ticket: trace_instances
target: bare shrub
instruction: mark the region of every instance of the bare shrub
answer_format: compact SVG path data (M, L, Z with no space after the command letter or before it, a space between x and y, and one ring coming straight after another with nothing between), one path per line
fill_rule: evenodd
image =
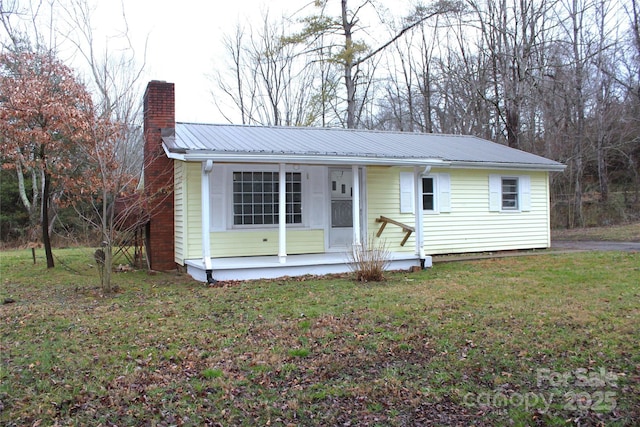
M349 254L350 267L355 274L356 280L361 282L380 281L385 280L384 273L390 262L390 252L387 247L385 242L371 237L359 245L353 247Z

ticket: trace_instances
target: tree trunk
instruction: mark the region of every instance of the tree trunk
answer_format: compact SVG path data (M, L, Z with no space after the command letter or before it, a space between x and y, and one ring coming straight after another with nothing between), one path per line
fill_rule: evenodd
M50 186L50 176L45 170L43 180L42 212L42 238L46 256L47 268L51 268L55 267L52 251L49 230L49 216Z
M572 12L571 16L572 22L573 35L572 43L574 64L574 93L575 129L574 148L576 169L575 174L574 210L576 225L581 228L585 225L582 199L584 190L582 184L584 169L585 120L585 104L583 83L584 75L584 57L581 50L581 40L583 39L582 16L583 11L580 10L578 0L573 0Z
M15 162L18 182L18 190L20 199L28 214L29 218L29 227L26 233L28 241L33 242L37 241L39 232L41 207L39 203L39 193L40 189L38 185L39 181L35 168L29 168L25 171L20 160ZM28 172L31 174L31 193L32 201L28 198L24 174Z
M111 282L112 277L113 263L113 250L111 242L110 241L103 249L105 257L103 268L103 273L101 277L102 281L101 286L104 293L109 293L113 290Z
M574 183L574 203L573 210L574 212L571 227L584 227L583 200L582 202L583 192L582 181L584 168L583 164L582 141L579 136L576 140L574 148L575 158Z
M635 197L634 199L634 203L640 202L640 173L638 173L638 169L636 166L636 162L633 156L634 155L630 155L628 159L629 163L629 168L633 175Z
M346 126L349 130L355 128L355 83L352 73L354 66L354 56L352 34L352 23L348 22L347 9L347 0L341 0L342 12L342 26L344 31L345 41L344 74L346 91L347 91L347 115Z
M519 108L514 106L506 108L506 119L507 141L508 146L512 148L519 148L519 133L520 125Z
M609 197L609 189L607 172L606 157L605 159L604 137L598 137L597 146L597 163L599 182L600 194L600 198L602 202L607 202Z
M115 201L117 197L116 195L109 204L110 196L105 185L102 191L102 198L104 202L102 208L102 213L101 217L102 223L102 233L103 243L102 244L105 257L103 267L101 278L101 285L103 292L110 293L112 289L113 254L113 246L115 242L115 234L116 230L115 225Z

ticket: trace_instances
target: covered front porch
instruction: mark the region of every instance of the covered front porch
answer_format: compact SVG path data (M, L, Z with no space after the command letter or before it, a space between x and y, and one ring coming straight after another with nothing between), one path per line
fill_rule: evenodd
M279 256L259 256L216 258L210 258L211 268L210 272L211 278L207 274L207 269L202 259L194 259L186 260L187 271L194 279L204 282L213 280L218 281L268 279L289 276L320 275L346 273L351 271L351 260L349 254L345 252L335 252L316 254L288 255L284 264ZM420 258L415 254L403 252L390 252L388 270L408 270L421 264ZM431 267L431 257L425 257L424 267Z
M216 165L207 159L200 167L201 257L192 252L180 261L194 279L206 282L345 273L352 271L350 253L353 247L360 251L368 235L368 227L375 227L379 238L387 223L393 224L390 228L401 227L403 236L390 251L387 270L406 270L418 266L429 267L431 263L422 250L422 229L421 212L411 218L412 224L408 225L379 214L374 221L368 217L378 211L368 211L367 194L367 166L353 165L241 164L229 163ZM424 168L415 167L408 174L411 180L416 180L414 188L419 188L419 177ZM415 236L415 248L404 247L411 233ZM421 193L411 191L416 206ZM270 205L265 202L268 196ZM263 214L269 208L269 214Z

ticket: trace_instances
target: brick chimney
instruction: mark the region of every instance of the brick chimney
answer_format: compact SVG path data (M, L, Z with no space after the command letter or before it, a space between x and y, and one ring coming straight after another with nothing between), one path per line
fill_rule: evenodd
M175 128L175 105L174 84L155 80L148 83L144 96L143 104L144 114L144 184L150 218L146 231L147 246L150 268L154 270L171 270L176 268L174 249L174 178L173 161L167 157L162 147L161 129L170 128Z

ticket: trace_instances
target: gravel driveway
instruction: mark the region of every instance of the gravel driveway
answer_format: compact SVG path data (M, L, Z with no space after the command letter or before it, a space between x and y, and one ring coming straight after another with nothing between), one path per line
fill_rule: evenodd
M564 252L599 251L619 251L635 253L640 251L640 242L591 241L552 240L551 251ZM546 250L536 251L525 250L519 251L506 251L491 253L459 254L445 255L437 255L433 256L432 262L435 263L459 261L465 261L498 258L502 258L522 256L542 255L550 253Z

